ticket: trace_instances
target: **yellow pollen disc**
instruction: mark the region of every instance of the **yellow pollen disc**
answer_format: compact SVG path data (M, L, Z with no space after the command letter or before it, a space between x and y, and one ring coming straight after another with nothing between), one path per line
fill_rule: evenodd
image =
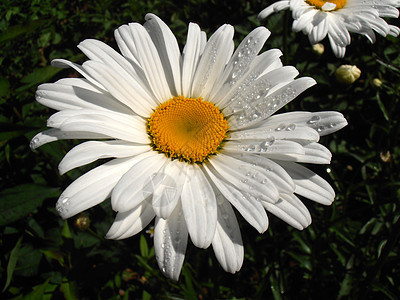
M201 163L211 155L215 154L220 147L227 134L228 128L228 123L218 108L211 102L205 101L200 98L188 98L181 96L171 98L166 102L159 105L148 120L147 130L152 142L152 145L155 150L163 153L168 157L185 161L191 163Z
M323 0L305 0L307 3L311 5L317 7L315 8L321 9L323 5L325 5L327 2L331 3L336 4L336 6L334 10L337 10L342 8L346 5L347 1L348 0L331 0L327 1Z

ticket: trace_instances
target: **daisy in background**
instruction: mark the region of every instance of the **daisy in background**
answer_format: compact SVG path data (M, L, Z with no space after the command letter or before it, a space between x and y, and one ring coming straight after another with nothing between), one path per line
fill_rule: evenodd
M274 49L258 54L271 33L262 26L249 33L234 52L233 29L232 25L222 25L208 40L197 24L189 24L186 44L181 54L176 38L166 24L153 14L148 14L144 25L133 23L119 27L114 33L120 54L99 40L85 40L77 46L90 58L81 65L60 59L54 60L53 65L59 67L73 67L84 78L65 78L53 83L39 85L36 95L37 102L59 111L49 118L47 124L51 128L35 136L31 142L32 150L51 141L66 139L81 139L90 140L77 145L66 154L59 166L60 174L102 158L112 159L81 176L65 189L55 206L63 218L68 218L111 197L112 208L118 213L106 237L112 239L128 238L141 231L155 218L154 233L155 254L160 268L167 277L178 279L182 266L189 236L193 244L200 248L212 247L219 262L226 271L234 273L240 269L243 262L244 253L241 236L233 207L260 233L268 229L268 211L300 230L311 224L311 217L306 207L295 194L300 195L325 205L331 204L334 199L334 191L325 180L299 163L329 164L331 157L330 151L318 143L319 137L339 130L348 123L339 112L294 112L272 115L302 92L315 84L314 79L306 77L295 79L299 72L293 67L281 65L281 51Z
M267 17L272 13L287 9L292 10L293 24L293 30L297 32L301 31L307 35L312 45L316 44L328 36L333 51L336 57L344 57L346 46L350 44L351 40L349 32L354 32L366 36L371 43L375 43L376 37L374 31L385 37L389 35L397 37L400 32L400 28L393 25L389 25L382 17L398 18L399 12L396 7L400 7L400 0L332 0L328 1L324 0L285 0L283 1L278 1L261 11L258 16L261 20Z

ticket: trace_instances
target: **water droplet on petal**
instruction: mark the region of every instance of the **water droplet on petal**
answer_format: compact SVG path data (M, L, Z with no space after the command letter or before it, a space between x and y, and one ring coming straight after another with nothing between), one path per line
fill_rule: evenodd
M314 117L313 115L309 121L307 121L307 124L311 125L315 124L320 121L321 118L319 116L315 115Z
M286 129L288 131L294 131L296 127L297 126L293 123L292 123L288 125Z
M281 123L283 124L278 125L275 129L275 131L281 131L285 129L286 128L285 124Z

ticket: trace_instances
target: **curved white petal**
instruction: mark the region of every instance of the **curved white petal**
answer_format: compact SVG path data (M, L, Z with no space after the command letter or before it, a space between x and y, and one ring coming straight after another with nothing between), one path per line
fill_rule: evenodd
M335 197L335 193L333 189L328 182L318 175L312 171L305 167L293 162L282 161L278 163L288 172L296 186L295 191L296 193L309 199L324 205L329 205L333 202Z
M157 179L160 178L155 184L153 193L152 202L152 206L154 211L159 218L167 219L175 208L181 196L183 186L185 182L187 174L186 171L186 163L175 160L176 161L168 161L160 171Z
M281 199L277 202L273 204L271 203L263 202L265 209L269 212L273 214L295 228L301 230L307 227L311 224L311 217L307 209L301 201L294 195L281 194Z
M117 158L98 167L86 173L77 179L64 190L57 201L56 208L59 214L65 219L73 216L85 210L100 203L110 196L112 190L120 179L131 167L135 162L137 158Z
M59 140L72 139L105 139L109 138L107 135L96 133L81 131L75 131L69 132L63 131L57 128L52 128L39 133L33 137L30 143L30 148L33 150L45 144L55 141Z
M143 25L147 30L157 50L161 60L169 87L173 95L182 95L181 82L181 68L180 64L181 56L177 40L172 32L166 24L157 16L149 13L145 17L147 22Z
M334 111L323 111L311 113L312 112L294 111L296 112L291 112L274 115L267 119L264 123L260 125L260 128L273 128L278 131L286 130L290 129L290 124L293 124L303 126L307 126L317 131L320 136L328 135L341 129L347 125L347 121L341 113Z
M201 49L202 41L202 36L200 28L196 23L190 23L188 29L187 40L185 46L183 50L182 61L182 91L183 95L192 96L192 85L194 76L197 66L200 57L202 53L202 47Z
M223 74L217 80L210 95L211 100L217 98L219 94L226 95L235 83L243 77L252 67L252 63L270 35L272 33L264 27L257 27L244 38L237 48L224 69Z
M109 94L102 92L98 90L86 80L82 78L73 78L76 80L71 83L73 84L66 85L64 80L60 80L55 83L47 83L39 86L36 92L36 100L40 103L50 108L57 110L77 109L86 108L104 110L110 110L125 113L131 113L130 109L118 101Z
M112 208L118 212L124 212L135 207L153 193L155 185L164 174L159 174L159 171L167 161L166 156L153 151L144 153L135 157L136 161L134 165L123 176L113 190L111 197Z
M243 160L238 159L221 153L218 156L211 158L210 163L223 178L242 191L249 194L254 197L262 199L271 202L276 202L279 198L279 193L276 187L269 179L266 171L259 167L250 164Z
M236 130L254 125L267 118L291 101L301 93L310 87L316 84L315 80L309 77L303 77L292 81L274 90L275 91L270 90L267 96L246 109L238 113L233 115L229 118L229 122L231 130Z
M207 172L208 175L220 192L239 212L247 222L251 225L258 231L262 233L267 230L268 226L268 218L266 213L260 201L248 194L235 187L235 186L228 182L215 170L211 164L207 163L204 164L204 168Z
M239 271L243 263L244 255L244 249L239 226L234 212L229 202L220 193L217 197L218 211L218 219L215 234L212 243L213 249L217 259L225 271L232 273Z
M188 165L186 168L186 180L183 187L181 197L182 207L188 230L192 241L194 245L200 248L206 248L211 244L215 231L217 220L217 206L214 192L208 180L198 165Z
M72 68L87 79L89 82L98 88L103 91L106 91L105 87L94 78L81 66L77 64L64 59L55 59L51 61L51 65L54 67L61 68Z
M113 158L132 157L147 151L151 151L151 147L147 145L139 145L117 140L111 140L109 141L89 141L78 145L71 149L63 158L58 167L60 174L61 175L74 168L82 166L103 158Z
M174 280L178 280L184 260L188 236L188 232L180 203L178 204L172 214L168 219L164 219L157 217L156 219L154 231L154 245L156 258L160 269L164 275Z
M274 185L279 193L285 193L289 194L294 192L295 188L295 184L292 179L282 166L268 158L255 154L247 154L229 153L229 155L233 156L240 160L244 161L252 165L257 170L261 169L263 173Z
M155 216L155 214L149 202L150 197L144 201L134 208L125 212L117 213L116 217L112 225L106 235L106 239L124 239L132 236L138 233L144 229L151 221Z
M167 82L166 76L164 71L160 57L154 44L149 34L143 26L139 24L135 23L130 23L129 26L130 31L132 40L136 48L138 61L140 65L143 69L150 86L158 101L160 103L164 102L172 97L171 91Z
M54 114L48 119L47 126L58 128L63 131L70 132L82 131L95 133L114 138L136 143L147 144L151 141L146 133L146 123L142 118L132 115L121 114L116 112L101 110L81 109L79 110L65 110Z
M134 112L144 117L148 117L152 111L157 105L153 98L146 92L142 85L131 77L126 78L112 68L102 63L95 61L88 61L83 64L84 69L107 89L108 92L119 101L128 107Z
M221 75L226 63L232 54L233 34L234 30L232 26L225 24L218 29L210 38L206 45L199 62L194 77L192 87L192 93L193 97L200 97L207 99L215 82Z
M286 0L282 1L278 1L269 6L261 11L258 15L259 20L260 19L263 19L267 17L273 13L279 12L279 11L288 9L290 6L290 1Z

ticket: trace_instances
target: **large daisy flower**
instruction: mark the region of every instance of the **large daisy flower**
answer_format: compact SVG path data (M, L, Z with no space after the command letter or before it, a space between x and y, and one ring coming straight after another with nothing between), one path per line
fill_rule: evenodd
M59 111L48 119L47 125L52 128L35 136L31 143L32 150L48 142L64 139L90 139L70 150L58 166L61 174L74 168L105 158L109 160L78 178L61 195L56 205L57 210L63 218L68 218L111 197L112 208L118 213L106 237L112 239L123 239L141 232L155 217L154 240L156 257L161 270L167 276L174 279L179 277L189 236L194 245L201 248L213 247L216 257L225 270L234 273L241 268L244 256L241 235L233 207L261 234L268 228L268 211L300 230L311 224L311 217L306 207L295 194L301 195L324 205L330 205L334 199L334 191L326 181L299 163L328 164L331 158L330 151L318 143L319 137L340 129L348 123L339 112L292 112L271 116L279 109L316 82L308 77L295 79L299 72L293 67L283 67L279 58L282 53L275 49L258 54L271 32L262 26L252 31L234 51L233 26L223 24L208 40L197 24L189 24L186 44L181 55L176 38L166 24L153 14L148 14L144 25L133 23L119 27L115 32L116 41L122 55L100 41L87 39L78 46L90 59L80 65L61 59L53 60L53 66L72 67L85 78L65 78L53 83L39 85L36 95L37 102Z
M263 19L275 12L281 11L289 8L292 12L293 21L293 30L297 32L301 31L308 36L311 44L315 44L322 40L328 35L329 40L334 54L338 57L344 57L346 46L350 44L351 40L349 32L354 32L366 36L372 44L376 39L374 31L383 36L398 36L400 32L399 28L393 25L389 25L382 17L398 18L399 12L396 7L400 6L400 0L332 0L328 1L324 0L285 0L283 1L278 1L264 9L259 14L259 18Z

